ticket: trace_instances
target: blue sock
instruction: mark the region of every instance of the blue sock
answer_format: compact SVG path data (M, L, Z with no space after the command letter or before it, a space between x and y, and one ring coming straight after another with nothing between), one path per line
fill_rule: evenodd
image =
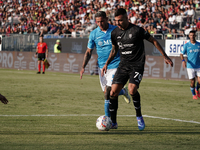
M190 87L193 97L195 94L196 96L195 92L195 88Z
M122 89L119 94L120 95L124 95L124 90Z
M199 85L197 81L196 90L197 92L199 89Z
M104 106L105 116L106 116L110 117L109 104L110 100L105 100Z

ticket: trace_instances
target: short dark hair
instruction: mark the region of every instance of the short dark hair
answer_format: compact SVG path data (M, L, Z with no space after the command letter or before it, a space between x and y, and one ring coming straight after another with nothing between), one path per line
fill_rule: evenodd
M118 16L123 15L127 15L127 13L125 9L121 8L120 8L116 10L115 13L115 17Z
M189 33L189 34L192 33L196 34L196 31L195 30L191 30Z
M95 19L97 17L101 17L106 18L106 13L103 11L98 11L95 15Z

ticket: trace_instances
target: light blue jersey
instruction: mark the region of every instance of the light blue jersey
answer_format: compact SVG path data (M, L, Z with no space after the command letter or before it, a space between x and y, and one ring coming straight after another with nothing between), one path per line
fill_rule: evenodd
M200 68L200 43L196 41L195 45L194 43L193 45L190 41L188 42L185 44L184 44L183 49L184 50L180 53L185 54L187 55L187 68L194 68L192 69Z
M111 36L111 32L117 27L109 24L109 26L106 32L100 31L102 30L98 27L91 32L89 37L88 46L86 46L90 49L92 49L96 46L98 58L98 66L99 68L103 68L110 54L112 47ZM110 64L109 64L107 69L113 69L118 67L120 60L120 56L119 51L117 54Z

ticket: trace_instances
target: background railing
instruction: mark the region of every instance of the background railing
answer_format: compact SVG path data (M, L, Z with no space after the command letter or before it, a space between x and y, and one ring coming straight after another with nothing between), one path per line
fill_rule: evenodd
M6 35L6 36L2 38L2 50L5 51L34 51L36 50L37 44L39 40L39 35L37 34L25 34L27 35L19 34L9 34L11 35Z
M5 51L35 51L37 46L37 44L39 41L39 35L37 34L10 34L8 35L4 35L2 38L2 50ZM73 34L60 34L62 35L46 34L44 36L44 40L47 39L63 39L67 38L74 39L72 38L83 39L87 39L89 38L89 34L82 34L77 33ZM189 39L187 35L176 33L178 34L171 34L171 38L167 37L167 34L151 34L153 37L159 40L172 39L177 40L185 40ZM200 32L199 30L196 34L196 40L200 40Z

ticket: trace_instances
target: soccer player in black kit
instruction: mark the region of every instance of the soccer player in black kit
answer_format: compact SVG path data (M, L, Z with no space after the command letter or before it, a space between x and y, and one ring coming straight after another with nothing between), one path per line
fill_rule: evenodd
M102 69L101 76L106 72L108 64L110 63L120 49L120 56L121 60L113 80L110 95L110 103L109 107L111 116L112 123L112 129L117 129L118 125L116 120L118 105L118 95L120 91L124 86L127 82L129 80L128 88L134 104L136 112L136 116L139 130L144 130L145 126L141 111L140 99L140 95L138 91L139 85L142 79L144 70L145 60L145 53L144 44L143 40L145 39L150 42L160 51L164 58L165 63L173 66L173 63L169 57L168 57L163 49L156 39L152 37L149 33L142 28L129 22L128 19L126 10L122 8L115 10L115 22L118 27L113 30L111 34L112 45L112 49L108 59L106 63Z

